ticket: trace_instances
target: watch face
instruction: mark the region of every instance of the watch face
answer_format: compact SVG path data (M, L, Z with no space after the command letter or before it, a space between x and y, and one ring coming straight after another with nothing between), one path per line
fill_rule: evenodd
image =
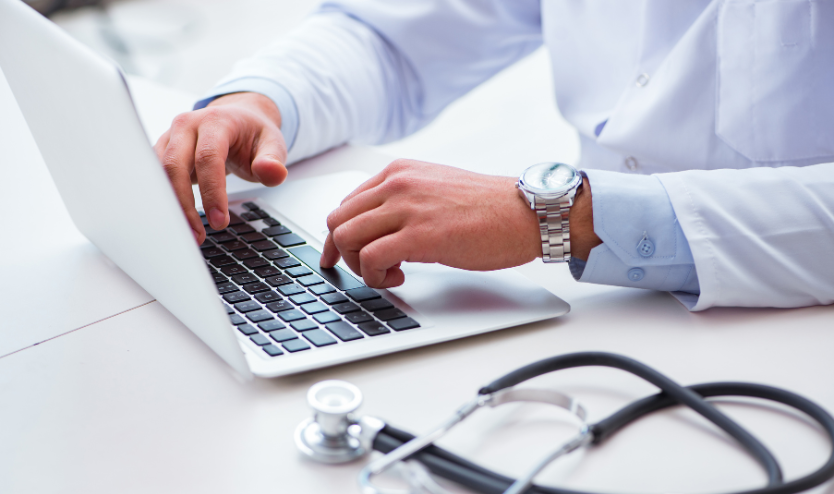
M569 165L558 163L541 163L527 168L521 178L521 181L525 187L533 192L543 194L559 194L567 191L574 187L581 178L576 169Z

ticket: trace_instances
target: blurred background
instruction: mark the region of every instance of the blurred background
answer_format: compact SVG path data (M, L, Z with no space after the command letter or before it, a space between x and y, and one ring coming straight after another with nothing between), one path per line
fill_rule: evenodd
M134 82L139 78L198 97L207 91L230 70L233 64L291 30L316 9L321 0L22 0L38 10L86 45L117 62ZM426 128L403 140L376 148L389 155L447 164L467 169L512 176L531 163L550 161L577 162L579 155L578 137L575 131L559 114L554 101L550 63L546 51L540 49L454 103Z

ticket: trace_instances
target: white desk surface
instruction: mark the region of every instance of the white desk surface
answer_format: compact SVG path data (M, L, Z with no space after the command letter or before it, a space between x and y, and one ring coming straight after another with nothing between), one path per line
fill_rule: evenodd
M105 260L74 229L40 160L18 126L0 127L0 149L16 166L4 166L0 203L8 217L3 234L2 336L0 340L0 493L299 493L322 494L359 492L355 479L362 462L338 467L317 465L298 457L292 442L293 429L307 415L306 388L321 379L340 378L357 384L366 396L362 410L418 433L439 422L493 378L532 361L565 352L588 350L618 351L657 367L682 383L740 380L784 386L834 410L832 306L789 310L723 309L691 314L667 294L575 283L564 266L525 265L519 270L569 302L574 309L565 317L468 339L275 380L238 381L222 361L157 303ZM755 464L700 419L679 410L639 422L585 457L585 462L567 478L572 487L615 492L712 492L757 486L764 477ZM510 89L542 67L527 61L456 106L433 127L406 142L382 148L385 152L510 174L542 155L575 161L575 138L554 115L517 99ZM516 422L527 414L540 418L533 406L486 412L442 443L509 474L518 473L548 449L539 432L551 430L541 420ZM724 407L773 448L790 479L821 464L830 447L807 423L792 416L737 404ZM589 407L592 420L601 418L626 402L652 392L652 388L616 370L590 369L567 371L535 381L579 396ZM188 108L191 96L169 92L140 81L132 81L138 105L152 137L161 133L173 115ZM357 149L346 148L292 168L290 178L296 179L348 168L378 171L388 159ZM492 111L525 121L509 130L496 118L489 125L465 115ZM494 142L520 143L518 164L507 165L513 154L507 145L490 154ZM547 128L557 137L534 147ZM0 111L11 108L0 84ZM37 248L25 249L22 240L37 239ZM20 306L35 317L17 316ZM542 480L554 480L559 472L549 472ZM57 240L40 226L61 234ZM490 429L493 442L479 433Z

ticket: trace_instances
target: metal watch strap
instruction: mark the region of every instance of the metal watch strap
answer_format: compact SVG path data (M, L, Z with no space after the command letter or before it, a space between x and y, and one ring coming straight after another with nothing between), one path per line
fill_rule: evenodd
M569 194L558 199L548 200L536 196L534 200L534 208L538 218L541 237L543 258L544 262L568 262L571 256L569 222L569 212L572 205L573 194Z

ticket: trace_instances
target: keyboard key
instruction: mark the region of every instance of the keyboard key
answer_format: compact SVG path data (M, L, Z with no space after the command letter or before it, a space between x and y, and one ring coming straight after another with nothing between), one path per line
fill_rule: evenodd
M257 334L250 337L250 340L257 345L261 346L270 345L271 343L269 339L265 336L261 334Z
M228 282L228 278L227 278L221 274L215 272L211 275L213 279L213 280L216 284L220 284Z
M248 244L244 242L237 240L233 240L235 241L228 242L222 246L226 251L232 252L237 250L248 249Z
M261 330L269 332L272 331L284 329L285 325L278 321L273 319L274 320L270 320L263 322L259 323L258 326Z
M200 246L201 250L216 247L215 243L213 242L207 237L204 241Z
M240 216L245 220L250 221L254 221L259 219L259 216L255 213L251 211L243 213Z
M270 310L274 312L279 312L296 308L288 301L284 300L273 302L267 304L266 307Z
M331 268L321 268L320 263L321 253L312 247L308 245L306 246L290 248L290 252L329 283L339 289L346 290L363 287L364 285L338 266Z
M233 256L240 260L244 260L250 258L256 257L257 253L250 249L246 249L242 250L234 251Z
M316 314L316 313L328 311L328 307L320 302L314 302L312 303L308 303L301 306L301 308L305 313L310 314Z
M220 248L215 246L215 247L204 249L202 249L202 253L205 259L209 259L225 255L225 251Z
M244 240L249 243L261 241L267 239L263 234L256 232L252 232L239 236Z
M254 258L248 259L243 262L244 265L251 269L254 269L259 267L266 266L270 265L268 261L260 257L256 257Z
M225 308L228 315L234 314L235 312L233 308L228 305L224 304L224 308Z
M296 339L286 341L281 344L287 351L292 352L296 352L310 349L309 345L301 340L296 338Z
M235 291L237 292L227 294L223 296L223 299L230 304L234 304L248 300L250 300L250 296L244 292L240 291Z
M290 299L294 304L298 305L305 304L316 301L315 297L305 292L305 293L298 294L290 297Z
M250 201L251 202L246 202L242 203L243 207L250 211L260 209L260 207L256 204L255 203Z
M348 298L342 294L337 292L338 293L332 293L321 296L321 299L328 304L332 305L341 303L348 302Z
M250 336L256 334L258 334L258 330L254 327L249 324L242 324L238 326L238 330L240 331L245 335Z
M288 247L305 244L306 242L303 238L293 233L289 233L291 234L280 235L272 238L281 246L284 247Z
M290 322L303 319L306 319L305 315L297 310L294 309L290 310L286 310L278 313L279 317L286 322Z
M271 250L264 253L263 255L270 260L274 260L283 258L287 258L289 255L284 251L280 249Z
M273 226L262 230L262 233L266 235L271 237L273 236L292 233L287 227L283 226Z
M251 245L254 249L260 252L267 251L278 248L279 247L269 240L264 240L262 241L255 242Z
M285 273L290 276L295 278L296 277L305 276L313 273L306 266L299 266L291 268L285 270Z
M206 217L205 214L201 215L201 223L204 225L202 226L207 226L209 225L209 221L207 217Z
M284 352L276 346L271 344L269 345L263 346L263 350L272 357L277 356L283 355Z
M300 266L300 262L292 258L287 257L285 258L274 260L274 264L279 267L284 269L291 268L296 266Z
M323 279L315 275L311 274L306 276L299 277L296 281L303 286L307 287L322 283L323 283Z
M303 293L305 290L301 287L295 284L288 284L286 285L282 285L277 288L279 292L285 296L291 296L299 293Z
M294 330L301 332L310 330L318 328L317 324L307 319L295 321L290 324Z
M267 266L263 266L255 269L255 273L262 278L266 278L282 274L282 272L277 268L268 264Z
M321 295L330 293L335 291L335 288L325 283L325 284L316 285L308 289L313 293L317 295Z
M239 285L243 285L249 283L259 282L260 280L256 275L248 272L232 276L232 280Z
M269 311L263 310L247 313L246 316L251 321L256 323L268 320L273 319L273 315Z
M313 316L316 321L322 324L333 323L341 320L337 315L329 311L318 313Z
M362 302L368 300L379 298L381 297L379 293L372 289L367 287L363 287L344 291L346 295L358 302Z
M210 260L211 264L216 267L220 267L232 264L236 264L236 261L228 255L222 255L224 256L215 257Z
M366 301L361 303L361 306L365 309L369 311L374 312L385 309L388 309L394 306L390 302L383 298L379 298Z
M305 338L316 346L319 347L331 345L337 343L335 339L328 334L322 330L317 329L315 330L308 331L302 334Z
M343 321L328 323L325 327L343 341L349 341L364 338L364 335Z
M378 322L374 321L360 324L358 326L362 331L370 336L375 336L383 334L390 333L390 329L389 329L384 325Z
M220 294L223 294L231 292L238 291L238 289L236 285L232 283L222 283L215 286Z
M204 211L200 210L198 210L198 215L202 218L206 217L206 215Z
M280 226L281 224L279 221L273 218L269 217L270 218L263 218L263 222L269 226L271 227L276 226Z
M237 239L235 236L228 232L224 232L215 235L210 238L215 242L220 244L228 242L236 241Z
M406 317L389 321L387 324L394 330L399 331L420 327L420 324L411 318Z
M268 292L262 292L255 295L255 298L262 303L266 304L267 303L283 300L276 292L270 291Z
M396 308L391 308L375 312L374 315L379 319L383 321L387 321L400 318L406 317L406 314L400 310Z
M366 313L361 311L351 313L344 315L345 319L354 324L358 324L366 322L373 321L373 317Z
M269 291L270 287L266 284L259 282L254 283L250 283L243 286L244 290L251 294L258 293L264 291Z
M228 276L232 276L234 275L246 273L248 272L244 267L237 263L236 263L221 267L221 272Z
M233 212L229 212L230 217L230 221L229 225L231 226L240 225L244 223L244 222L238 215Z
M236 314L232 314L228 316L232 324L233 325L238 326L246 323L246 320L241 317L240 315Z
M293 282L292 278L282 275L275 276L265 279L266 282L273 286L279 286L288 284Z
M360 310L358 306L350 302L345 302L347 303L336 304L331 307L340 314L346 314L352 312L358 311Z
M289 329L283 329L271 332L269 336L277 342L281 343L282 342L297 338L297 333L296 333Z
M252 227L245 223L241 222L243 224L236 225L229 228L230 231L238 235L250 233L256 231Z
M250 312L257 310L261 310L262 307L257 302L249 300L249 301L242 302L235 304L235 308L239 312L243 313Z
M251 212L255 213L258 217L260 219L270 218L267 212L262 210L256 210Z
M225 229L219 230L215 230L206 224L204 224L204 227L207 235L211 236L216 234L225 233L226 231Z

